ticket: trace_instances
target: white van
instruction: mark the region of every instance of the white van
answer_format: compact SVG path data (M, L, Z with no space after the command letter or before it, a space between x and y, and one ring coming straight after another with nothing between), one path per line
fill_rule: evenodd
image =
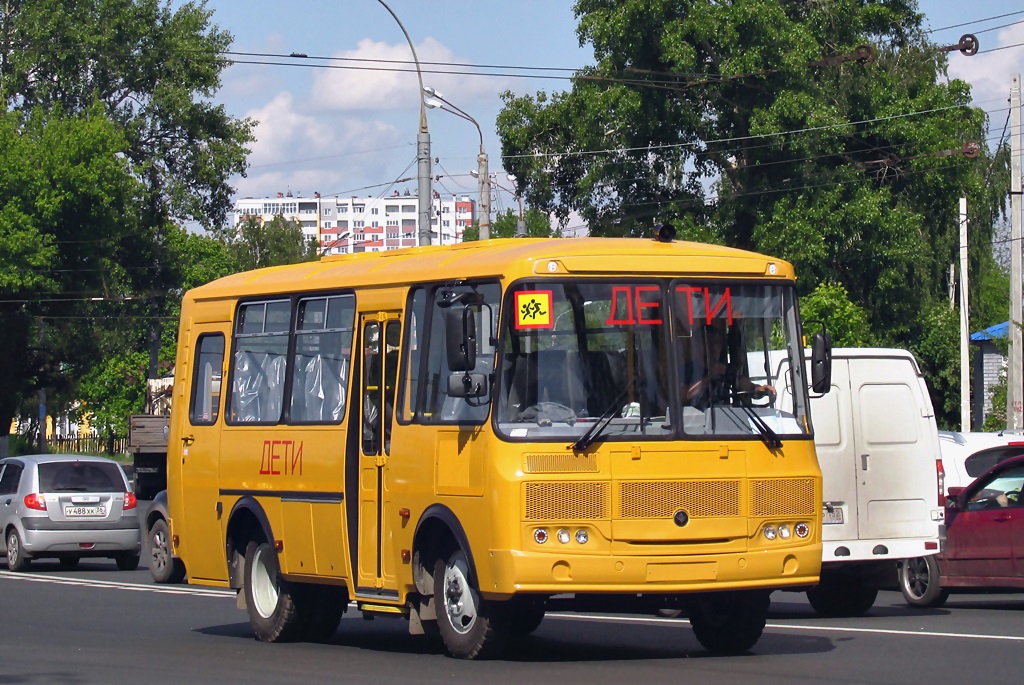
M943 512L939 480L940 457L939 436L926 383L912 354L906 350L881 348L835 348L832 356L831 391L811 398L811 417L817 454L823 474L823 563L819 584L807 593L811 604L819 613L832 616L864 614L873 604L879 588L898 584L923 592L937 584L937 566L930 556L939 552ZM785 360L780 360L775 378L788 378ZM779 388L780 401L785 404L788 388Z

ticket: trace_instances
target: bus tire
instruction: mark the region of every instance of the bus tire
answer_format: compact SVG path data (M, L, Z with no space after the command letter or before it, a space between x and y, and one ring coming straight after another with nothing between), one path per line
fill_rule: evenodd
M304 637L299 605L296 601L294 586L280 578L276 552L268 542L250 542L246 549L243 588L248 616L256 638L261 641L270 643L294 641Z
M713 593L699 599L689 613L690 624L698 641L709 651L716 654L740 654L749 651L759 640L766 624L767 612L770 605L770 591L740 591L732 592Z
M182 560L173 556L169 540L169 532L167 524L163 519L158 519L153 524L149 531L147 542L147 554L149 569L154 582L161 584L178 584L185 578L185 568Z
M898 567L898 576L900 589L906 602L910 606L920 608L933 608L942 606L948 598L949 590L942 588L940 582L940 569L934 554L929 556L905 559Z
M464 551L459 547L449 557L436 560L434 571L434 596L437 603L437 624L447 654L452 657L465 659L490 658L499 655L509 638L510 608L509 603L486 600L481 596L470 571L468 559Z
M867 586L856 576L840 574L822 575L818 584L806 593L811 606L821 615L828 617L855 617L864 615L873 605L878 593L877 588Z
M311 642L327 642L336 632L341 619L347 609L348 601L347 595L341 587L308 585L305 589L300 605L305 621L304 638Z

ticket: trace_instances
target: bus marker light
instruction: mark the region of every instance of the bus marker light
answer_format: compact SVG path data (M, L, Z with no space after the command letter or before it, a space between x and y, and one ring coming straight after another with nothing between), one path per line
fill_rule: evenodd
M571 539L571 535L569 530L564 528L557 531L557 537L558 541L562 544L568 544Z
M589 538L588 532L584 529L581 529L576 532L575 537L577 543L581 544L585 544L588 542Z
M543 544L547 542L548 538L548 533L546 529L542 528L539 528L534 530L534 537L535 541L539 544Z

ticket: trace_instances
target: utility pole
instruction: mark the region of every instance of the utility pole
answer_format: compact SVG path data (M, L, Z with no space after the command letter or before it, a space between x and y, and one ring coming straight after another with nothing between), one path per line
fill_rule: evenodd
M1024 423L1024 399L1022 395L1022 335L1021 327L1022 309L1022 268L1021 139L1021 75L1015 73L1012 77L1010 102L1011 118L1011 185L1010 189L1011 205L1011 295L1009 325L1010 340L1007 373L1007 429L1020 429Z
M971 431L970 392L969 343L969 299L968 276L968 226L967 197L961 197L959 217L960 235L960 317L961 339L960 362L961 402L961 432Z

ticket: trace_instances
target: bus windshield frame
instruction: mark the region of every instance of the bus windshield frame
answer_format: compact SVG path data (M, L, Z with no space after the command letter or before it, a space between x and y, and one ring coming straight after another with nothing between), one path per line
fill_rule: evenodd
M570 442L575 449L585 449L596 435L601 441L670 440L762 440L772 448L781 446L781 439L810 438L808 400L795 291L791 283L733 279L622 278L618 279L540 279L513 283L507 291L500 340L499 376L494 399L493 425L497 436L510 441ZM783 407L778 397L789 397Z

